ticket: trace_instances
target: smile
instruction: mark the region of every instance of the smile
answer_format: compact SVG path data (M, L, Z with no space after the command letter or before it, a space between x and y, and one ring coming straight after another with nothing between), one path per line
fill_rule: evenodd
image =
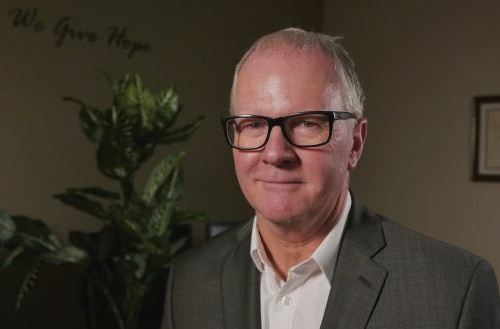
M301 185L303 183L302 182L294 180L293 181L287 180L288 181L264 180L258 180L258 182L262 184L266 189L284 189L295 188Z

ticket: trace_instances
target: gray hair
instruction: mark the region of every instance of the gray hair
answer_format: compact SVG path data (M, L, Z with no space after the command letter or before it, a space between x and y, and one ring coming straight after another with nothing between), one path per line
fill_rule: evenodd
M232 108L234 95L238 74L245 63L251 55L255 52L263 50L278 50L283 48L283 46L290 46L305 54L312 53L318 53L324 56L331 62L335 72L341 84L341 88L340 92L345 110L353 112L359 118L363 116L364 94L354 68L354 63L346 50L340 43L341 37L334 37L319 33L306 31L296 28L287 28L282 30L266 35L257 40L246 52L236 66L231 93L231 106Z

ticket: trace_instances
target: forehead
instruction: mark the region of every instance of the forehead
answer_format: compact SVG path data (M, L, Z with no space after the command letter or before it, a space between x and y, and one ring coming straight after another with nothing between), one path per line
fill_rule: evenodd
M328 106L337 89L337 80L333 64L321 54L315 53L306 53L293 49L281 49L279 50L271 50L257 51L250 56L240 69L235 82L233 97L233 112L240 114L244 113L270 115L279 115L308 110L316 110L323 109Z

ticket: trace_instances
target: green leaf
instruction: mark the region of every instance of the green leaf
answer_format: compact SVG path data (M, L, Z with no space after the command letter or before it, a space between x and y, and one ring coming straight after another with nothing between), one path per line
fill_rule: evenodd
M174 216L175 216L177 223L181 225L188 223L192 221L200 220L201 221L205 220L206 213L202 211L176 211Z
M195 121L180 128L179 129L167 132L162 136L158 142L160 144L166 144L164 145L171 144L177 142L181 142L185 141L191 137L196 131L200 127L204 117L198 117Z
M79 193L84 194L88 194L94 196L100 197L106 199L118 199L120 198L120 194L115 192L108 191L104 189L97 187L87 187L85 188L71 188L67 189L67 193L73 194L77 194Z
M127 218L123 218L121 222L124 225L131 231L135 233L138 238L142 240L145 240L143 226L139 223L136 220Z
M176 156L172 155L168 155L163 158L160 162L153 170L149 176L144 187L143 192L142 198L146 204L151 203L156 194L158 190L166 181L178 167L181 159L184 155L184 152Z
M155 97L148 88L144 86L144 85L138 76L135 77L136 91L136 96L138 100L138 108L140 112L141 122L141 127L151 130L153 128L153 124L156 118L155 118L154 114L156 110L155 105Z
M108 177L113 179L118 180L131 176L137 170L141 164L149 158L153 153L155 145L154 143L148 143L142 140L142 132L130 118L126 116L125 112L119 112L110 124L110 128L106 130L101 142L99 144L97 150L97 157L98 167L101 172Z
M160 188L156 194L156 200L178 200L183 193L182 188L182 182L181 167L177 165L172 172L169 178Z
M107 214L103 207L100 203L91 200L84 196L76 194L68 193L61 193L63 194L58 194L53 197L59 200L65 204L81 211L89 214L100 219L107 220L108 218Z
M15 248L3 262L0 267L0 269L4 269L11 265L15 258L16 258L22 254L25 250L25 249L24 245L20 245Z
M88 258L88 254L85 251L74 246L64 246L52 252L45 253L41 255L40 259L45 262L57 265L64 264L80 264L86 262Z
M160 91L160 92L157 96L157 106L164 110L165 112L170 113L170 117L171 116L175 115L171 112L174 112L178 110L179 102L179 98L173 87L171 87Z
M109 178L116 180L123 179L131 175L136 171L138 167L133 159L127 159L123 154L127 149L126 147L120 151L120 148L115 147L114 142L107 140L99 145L97 151L97 157L98 167L99 171ZM122 154L118 154L118 152L123 152Z
M96 108L91 107L79 100L71 97L63 97L63 101L68 101L79 104L81 107L79 114L79 118L80 126L89 140L94 143L98 143L102 138L103 133L104 129L102 120L103 116L103 112Z
M125 100L127 102L124 107L124 110L128 112L128 114L138 114L138 106L140 103L140 96L143 89L143 84L141 79L136 75L130 80L130 83L126 87L124 91Z
M169 226L172 222L172 216L174 212L175 208L175 201L166 199L164 201L159 203L153 210L150 215L144 218L144 222L147 227L148 237L162 237L166 232Z
M61 247L61 244L57 237L53 234L52 233L48 236L48 240L56 247Z
M156 246L154 243L149 241L147 236L143 231L142 227L138 226L136 222L128 220L122 220L122 221L117 223L117 224L123 232L132 237L132 241L137 241L133 244L131 243L127 246L136 248L141 250L146 251L151 254L160 255L164 254L164 251Z
M147 268L147 262L148 254L144 253L134 253L136 254L128 255L127 259L134 262L136 270L135 268L134 274L136 279L140 279L143 278Z
M156 237L163 237L166 233L168 228L172 222L172 217L176 207L179 198L182 192L181 183L180 166L178 165L172 167L172 169L162 185L158 188L155 194L156 205L148 216L144 217L143 222L149 237L153 236Z
M9 214L4 211L0 209L0 245L11 239L14 235L16 230L16 226Z
M39 271L40 271L41 265L39 262L36 262L32 268L28 271L24 278L18 293L15 307L16 313L18 312L22 303L26 298L28 295L30 291L34 286L36 281L37 280Z
M74 245L79 248L87 251L88 252L94 248L95 246L95 235L98 233L92 232L71 231L69 234L69 241Z
M92 110L86 107L85 107L80 110L79 114L79 118L80 126L89 140L94 143L98 143L101 141L104 134L104 128L99 115L100 113L95 110Z
M178 96L173 87L162 90L156 97L156 106L157 110L156 112L155 123L156 127L162 131L164 131L172 126L176 120L181 109Z
M120 249L120 245L118 240L119 236L113 226L106 225L97 233L93 236L95 237L93 246L95 251L93 255L94 259L103 260L112 256L118 253L118 249Z
M154 254L163 254L163 251L157 247L153 243L149 241L150 235L145 227L147 227L147 217L148 210L139 203L130 203L126 209L119 209L116 205L110 206L110 217L114 225L119 229L120 235L123 239L129 240L127 244L131 249L138 248L142 249Z
M103 270L112 259L113 264L123 258L125 253L137 250L136 245L139 240L141 239L134 235L133 237L122 235L117 225L104 225L100 231L96 232L90 232L72 231L69 236L71 243L80 249L85 251L90 262L86 263L87 259L82 259L84 264L89 264L91 263L99 267L104 266ZM115 268L112 272L106 272L113 277L118 275L117 280L121 280L120 276L123 274Z
M16 233L9 243L7 245L8 248L15 248L19 245L23 245L27 248L34 251L53 251L57 249L60 244L59 243L48 227L43 221L23 216L12 216L16 226Z
M116 86L114 90L115 95L113 104L121 110L122 110L130 117L135 117L144 119L145 114L147 117L147 112L150 111L154 104L154 100L149 89L144 84L138 75L131 78L127 75L115 84Z
M119 244L116 238L115 239L116 233L110 226L106 225L98 232L89 232L91 233L76 231L70 232L69 237L71 242L78 248L85 251L91 260L95 262L102 262L113 255L118 253Z
M122 207L116 204L113 204L109 206L110 219L115 226L112 227L118 228L118 232L126 239L131 239L132 241L141 240L142 238L141 236L142 228L137 230L135 225L130 226L127 222L129 218L133 218L137 215L128 213L123 213L125 212Z

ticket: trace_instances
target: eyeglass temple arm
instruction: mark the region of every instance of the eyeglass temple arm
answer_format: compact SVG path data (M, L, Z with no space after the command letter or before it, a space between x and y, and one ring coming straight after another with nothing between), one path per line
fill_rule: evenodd
M357 119L357 117L351 112L333 112L334 114L334 119L338 120L341 119Z

